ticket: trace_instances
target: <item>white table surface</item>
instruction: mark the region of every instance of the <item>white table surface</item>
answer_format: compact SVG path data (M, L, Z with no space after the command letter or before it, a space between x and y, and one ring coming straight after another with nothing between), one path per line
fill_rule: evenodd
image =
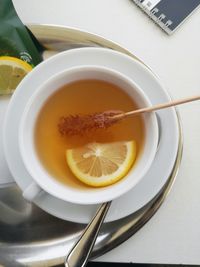
M137 7L129 0L56 0L12 0L23 23L35 23L63 25L89 31L110 39L124 46L150 66L159 77L172 96L177 99L184 96L200 94L200 8L171 36L165 34ZM192 104L184 105L179 108L182 121L184 137L184 152L181 167L178 176L170 194L160 209L144 227L127 241L98 259L102 261L123 262L152 263L195 264L200 264L200 158L200 101Z

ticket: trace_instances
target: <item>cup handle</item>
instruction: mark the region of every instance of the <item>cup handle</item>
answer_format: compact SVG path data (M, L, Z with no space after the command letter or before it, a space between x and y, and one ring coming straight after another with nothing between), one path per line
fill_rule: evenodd
M32 182L23 192L23 196L26 200L30 201L30 202L34 200L34 197L35 199L37 195L42 191L41 187L40 187L34 182Z

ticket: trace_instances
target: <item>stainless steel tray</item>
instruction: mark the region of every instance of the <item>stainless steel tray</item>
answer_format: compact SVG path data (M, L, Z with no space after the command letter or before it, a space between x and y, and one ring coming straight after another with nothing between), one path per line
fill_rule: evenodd
M73 245L77 237L79 236L85 225L61 220L51 216L38 208L34 205L27 202L22 198L20 190L14 183L8 187L0 189L0 266L53 266L63 263L64 257ZM114 248L126 240L136 232L153 216L165 199L170 190L178 171L181 160L182 152L182 134L179 117L179 147L176 160L171 174L162 190L148 203L141 209L134 213L122 219L112 222L104 224L96 243L92 254L92 258L97 257ZM30 29L47 50L44 53L44 58L61 51L78 47L97 46L105 47L120 51L136 58L133 54L116 44L101 37L75 29L57 26L43 25L28 25Z

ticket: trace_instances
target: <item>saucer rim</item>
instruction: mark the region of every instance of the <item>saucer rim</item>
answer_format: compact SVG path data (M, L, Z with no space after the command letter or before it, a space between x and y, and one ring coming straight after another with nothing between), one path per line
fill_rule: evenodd
M144 66L146 65L142 65L143 68L151 74L150 76L154 78L160 86L164 93L165 93L165 97L169 100L170 100L170 98L168 94L158 79L151 71ZM20 87L20 88L17 89L15 94L14 95L12 100L11 98L11 102L9 106L8 112L6 116L6 118L10 116L8 116L10 108L11 107L14 100L13 99L17 97L17 92L23 87L23 83L24 84L26 84L26 80L28 79L28 75L24 80ZM20 178L17 178L18 180L16 181L23 190L24 184L21 183ZM38 203L37 198L35 202L38 206L45 210L45 207L43 206L41 207L41 203ZM82 51L87 49L89 48L85 48L79 48L75 49L72 50L81 50ZM71 50L69 50L61 53L63 56L63 54L67 54L70 52L68 51L73 51ZM46 209L46 211L58 217L61 217L54 214L56 213L49 212L49 209ZM136 61L137 60L131 58L131 61L132 60L136 62L137 64L141 64L140 62ZM92 48L96 50L96 49L103 50L101 49L105 50L105 48ZM176 125L177 123L177 116L174 116L176 120ZM44 61L41 65L47 62L48 61ZM117 218L119 219L125 217L123 216L121 217ZM176 115L175 110L174 111L174 115ZM67 220L70 220L70 218L67 218ZM81 221L79 220L75 220L79 222ZM6 159L7 157L7 152L6 154ZM65 219L66 221L66 217L62 219ZM6 130L5 133L4 131L5 135L6 135ZM113 221L111 218L110 221ZM177 145L177 149L178 151L178 147ZM128 57L130 58L131 57L127 56ZM7 120L8 119L4 120L7 121ZM3 128L6 129L6 127ZM135 210L131 211L134 212L134 211ZM91 48L88 49L90 49L91 51ZM177 155L177 150L176 153ZM9 166L10 168L10 163ZM118 51L117 53L119 53ZM51 57L50 59L52 59ZM14 178L16 179L16 177ZM41 66L40 67L41 69ZM178 138L178 135L177 136ZM7 161L8 163L8 160Z

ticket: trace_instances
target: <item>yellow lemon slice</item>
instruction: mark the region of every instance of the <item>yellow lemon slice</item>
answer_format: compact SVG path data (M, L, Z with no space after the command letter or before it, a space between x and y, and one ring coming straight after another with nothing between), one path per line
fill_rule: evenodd
M70 149L66 151L66 157L68 165L72 172L79 180L88 185L95 187L100 187L110 185L118 181L126 175L132 166L135 160L136 156L136 145L135 141L121 141L123 142L103 143L90 143L80 148Z
M6 56L2 56L1 58L0 56L0 94L7 94L13 92L14 90L27 73L31 71L32 70L32 66L20 59L13 57Z

